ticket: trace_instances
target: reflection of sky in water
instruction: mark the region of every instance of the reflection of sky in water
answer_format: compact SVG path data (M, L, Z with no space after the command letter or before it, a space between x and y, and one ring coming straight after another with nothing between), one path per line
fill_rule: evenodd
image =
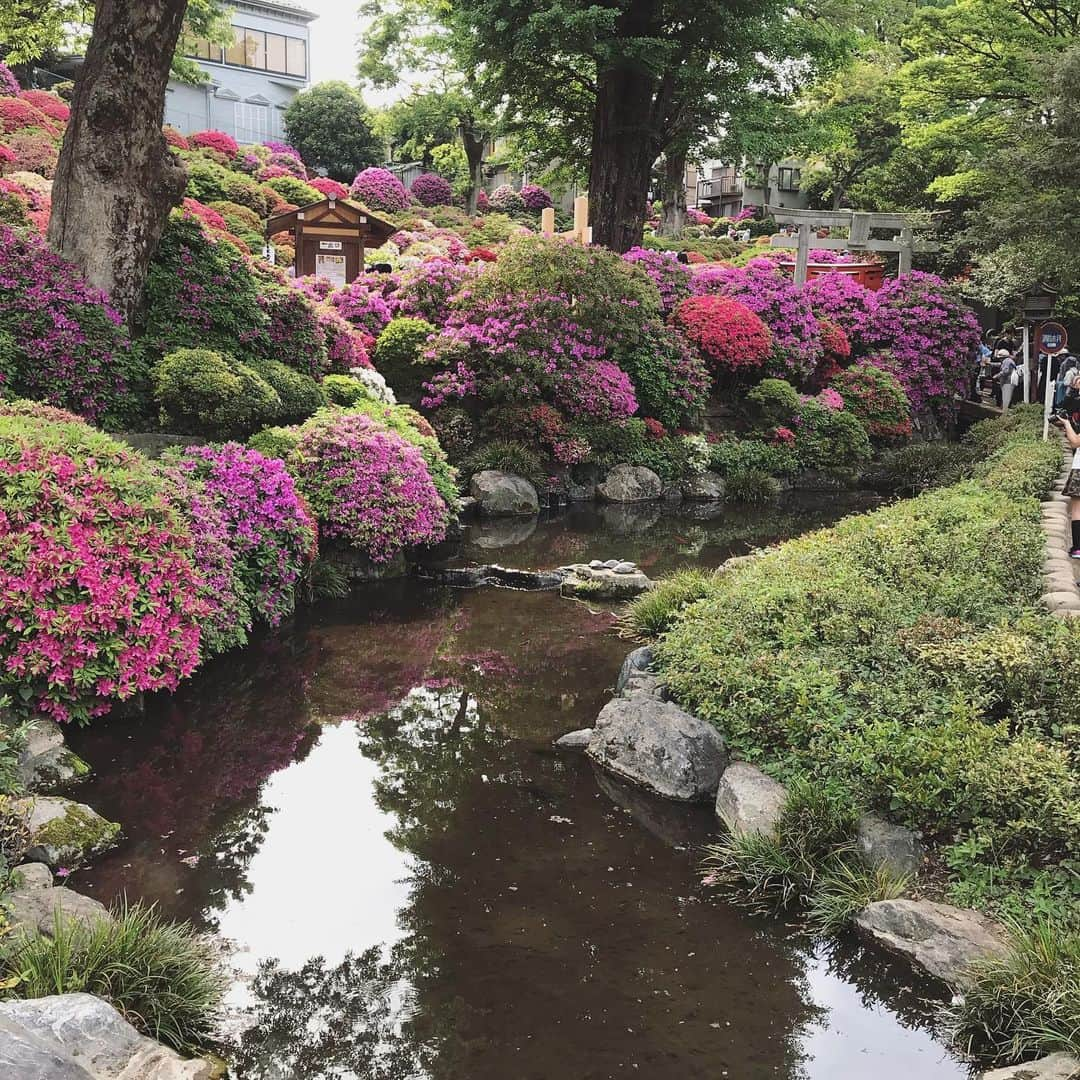
M808 1080L942 1080L967 1076L969 1072L958 1064L928 1032L904 1027L896 1017L880 1004L872 1005L862 1000L854 986L831 972L821 958L815 957L807 967L809 991L815 1003L826 1011L825 1019L810 1026L801 1038L801 1048L807 1059L803 1067ZM857 1072L852 1062L860 1062Z
M234 963L245 974L253 974L259 960L276 956L285 967L298 967L311 956L323 955L329 963L338 963L347 952L398 939L397 912L407 902L409 855L395 848L384 835L395 819L377 809L372 783L380 768L361 754L354 723L326 727L308 757L271 777L263 790L262 803L273 810L265 841L251 862L247 875L253 889L240 899L231 899L219 918L221 935L239 945Z

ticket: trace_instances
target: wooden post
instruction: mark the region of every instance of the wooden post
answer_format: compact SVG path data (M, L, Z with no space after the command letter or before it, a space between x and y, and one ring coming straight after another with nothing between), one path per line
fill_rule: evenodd
M589 200L587 195L581 195L574 199L574 222L573 237L575 241L583 244L587 242L586 233L588 228L589 206Z
M542 210L541 217L541 230L543 235L547 237L554 237L555 229L555 211L553 207L549 207Z
M800 223L798 227L798 240L794 278L795 284L800 286L806 283L810 246L810 225L806 223Z

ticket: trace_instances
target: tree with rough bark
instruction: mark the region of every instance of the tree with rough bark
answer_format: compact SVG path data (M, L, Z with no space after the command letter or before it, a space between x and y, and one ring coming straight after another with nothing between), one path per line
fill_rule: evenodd
M589 130L589 186L594 240L622 252L641 242L652 170L658 159L670 150L670 175L681 172L691 145L723 118L723 98L733 86L752 78L761 54L769 52L769 34L782 14L781 4L748 0L610 0L585 7L567 0L522 4L514 0L454 0L448 6L471 50L473 65L484 72L484 92L490 97L506 97L519 115L538 121L546 109L566 123L568 109L586 107L589 113L576 122Z
M165 94L174 50L179 39L188 5L187 0L141 0L136 5L119 0L99 0L84 63L78 77L53 189L48 241L55 251L79 267L89 283L108 292L117 308L130 319L136 316L152 256L166 224L170 209L181 200L186 182L185 169L167 147L162 131Z

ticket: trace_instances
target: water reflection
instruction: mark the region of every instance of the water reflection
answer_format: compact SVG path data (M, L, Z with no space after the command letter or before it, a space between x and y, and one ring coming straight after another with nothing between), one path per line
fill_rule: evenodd
M594 772L584 757L553 752L552 736L594 720L627 646L611 632L611 616L553 596L489 590L456 594L403 582L320 608L297 626L213 667L174 699L156 699L145 722L103 725L80 736L78 748L99 772L83 797L125 824L130 838L77 883L107 901L125 891L219 930L238 945L235 1001L251 1008L251 1026L235 1048L239 1077L308 1080L596 1080L637 1075L664 1080L860 1077L960 1077L927 1028L924 990L862 970L858 951L821 953L781 924L698 895L696 849L713 824L706 810L659 804ZM658 558L672 558L670 543L657 543Z

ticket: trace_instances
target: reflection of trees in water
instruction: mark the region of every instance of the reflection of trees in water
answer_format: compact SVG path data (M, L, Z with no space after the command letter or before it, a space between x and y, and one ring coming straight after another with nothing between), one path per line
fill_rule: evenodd
M174 696L154 698L144 719L100 725L77 736L77 749L98 773L79 795L122 826L129 841L117 852L99 860L88 876L98 897L107 901L124 893L159 904L165 913L213 923L203 910L223 907L226 899L249 891L244 875L265 834L267 811L259 805L259 794L268 776L307 755L314 741L306 704L309 655L299 640L271 636L217 662ZM199 855L195 868L181 861Z

